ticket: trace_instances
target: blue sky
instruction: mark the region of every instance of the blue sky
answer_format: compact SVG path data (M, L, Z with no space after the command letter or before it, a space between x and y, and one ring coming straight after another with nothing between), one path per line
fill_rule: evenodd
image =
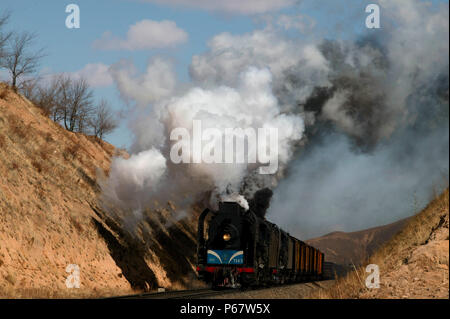
M33 31L37 33L39 38L38 46L44 47L48 55L43 59L41 73L76 72L82 70L86 65L100 63L108 67L124 58L132 60L142 72L151 56L162 56L171 58L175 63L178 80L184 82L189 80L188 68L193 54L200 54L206 50L208 41L214 36L222 32L229 32L233 34L242 34L262 27L261 19L269 15L283 14L293 16L300 14L309 16L316 22L315 36L338 38L353 37L364 30L365 5L371 1L304 1L300 4L294 0L276 0L246 1L258 3L254 6L241 5L237 7L232 5L239 2L235 0L229 1L231 7L226 7L225 2L209 0L207 9L203 9L201 0L168 0L174 5L163 5L163 0L82 0L66 1L54 0L38 1L2 0L0 10L9 10L12 14L9 28L13 30ZM178 29L183 30L187 35L187 40L167 48L132 50L100 50L92 44L102 37L103 33L109 31L116 38L126 38L127 32L131 26L142 20L162 21L166 20L173 21ZM118 110L125 108L125 104L120 98L117 88L112 84L93 87L97 99L104 97ZM105 139L119 147L128 147L132 139L124 118L118 130ZM81 9L81 29L66 29L65 22L67 15L64 8L71 3L76 3ZM191 5L178 5L181 3L190 3ZM304 38L309 34L302 34Z
M163 6L135 1L105 0L96 1L80 0L70 2L57 0L33 1L2 0L0 11L7 10L11 11L12 15L9 27L13 30L35 31L39 37L38 46L43 47L48 54L42 61L42 73L75 72L81 69L88 63L103 63L109 65L117 62L122 58L132 59L137 66L144 68L149 58L154 55L161 55L173 58L176 63L177 73L181 81L188 81L188 68L192 55L204 51L208 40L216 34L226 31L235 33L246 32L253 29L252 19L244 15L223 15L219 13L211 13L207 11ZM186 31L189 35L188 42L174 48L149 50L129 51L106 51L94 49L92 43L108 30L118 37L125 37L129 26L144 19L157 20L170 20L175 21L178 27ZM66 29L65 24L66 17L65 6L71 3L75 3L80 7L81 23L81 29ZM96 98L105 97L118 109L124 106L115 87L112 85L108 87L95 87ZM117 146L129 146L131 136L123 122L121 127L105 139Z

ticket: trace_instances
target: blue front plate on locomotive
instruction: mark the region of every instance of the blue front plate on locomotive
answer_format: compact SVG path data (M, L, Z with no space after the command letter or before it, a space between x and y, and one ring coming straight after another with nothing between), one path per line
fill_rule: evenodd
M207 263L210 264L229 264L233 265L238 264L243 264L244 262L244 255L242 250L208 250L207 253Z

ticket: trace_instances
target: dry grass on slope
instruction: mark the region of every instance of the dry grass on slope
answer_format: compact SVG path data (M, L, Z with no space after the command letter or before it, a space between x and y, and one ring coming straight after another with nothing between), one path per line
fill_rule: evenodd
M196 214L189 214L186 218L180 219L175 207L164 202L157 206L161 209L142 212L142 218L134 229L129 229L129 220L102 210L98 201L100 190L97 180L100 176L107 176L112 155L127 156L110 144L83 134L69 132L48 118L45 113L23 97L13 92L0 82L0 298L79 298L131 294L163 287L170 289L182 289L195 283ZM80 268L81 289L67 289L65 282L68 275L65 268L70 264L77 264Z
M345 277L339 279L334 286L327 290L322 290L310 296L312 298L380 298L384 299L397 298L449 298L449 193L448 189L436 197L423 211L411 218L404 228L374 254L366 264L375 264L379 266L380 272L380 288L366 289L365 280L369 274L365 272L365 267L359 268Z
M71 133L52 121L38 108L23 97L15 93L4 84L0 82L0 298L26 298L60 296L91 296L108 294L110 290L129 292L131 287L125 278L119 277L121 270L111 257L107 246L92 223L96 217L88 203L95 202L99 191L96 179L98 170L107 174L111 157L116 151L112 145L92 138L83 134ZM67 275L66 270L67 264L78 264L81 269L81 289L67 289L65 282Z

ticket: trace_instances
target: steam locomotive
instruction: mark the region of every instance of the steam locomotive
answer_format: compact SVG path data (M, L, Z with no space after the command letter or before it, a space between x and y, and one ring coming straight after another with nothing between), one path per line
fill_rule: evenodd
M198 223L197 270L199 278L215 287L248 287L316 280L322 279L323 275L324 253L291 236L276 225L266 220L264 216L269 201L265 203L252 205L247 211L236 202L220 202L218 211L205 209L199 218ZM205 220L209 216L207 231L205 235Z

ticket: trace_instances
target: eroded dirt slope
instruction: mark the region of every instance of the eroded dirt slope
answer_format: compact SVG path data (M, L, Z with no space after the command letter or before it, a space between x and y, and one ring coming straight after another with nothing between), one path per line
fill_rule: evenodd
M447 188L441 195L432 200L428 206L418 214L410 218L404 227L393 238L377 249L364 266L338 280L335 285L326 290L312 294L311 298L380 298L384 299L401 298L449 298L449 192ZM365 270L365 265L369 263L379 265L379 288L366 287L366 279L368 275Z
M174 218L168 205L162 206L160 212L147 212L148 217L139 225L138 234L124 232L117 222L100 209L97 200L100 189L97 183L97 177L107 175L112 156L127 156L109 144L81 134L69 132L53 122L22 96L15 94L0 82L0 297L65 297L118 295L164 287L181 287L192 278L195 249L194 225L195 213L190 220L178 220ZM66 267L70 264L77 264L80 268L81 289L66 289Z
M381 264L380 279L380 288L367 290L361 294L361 298L449 298L449 222L448 189L423 212L398 236L375 256L374 260Z

